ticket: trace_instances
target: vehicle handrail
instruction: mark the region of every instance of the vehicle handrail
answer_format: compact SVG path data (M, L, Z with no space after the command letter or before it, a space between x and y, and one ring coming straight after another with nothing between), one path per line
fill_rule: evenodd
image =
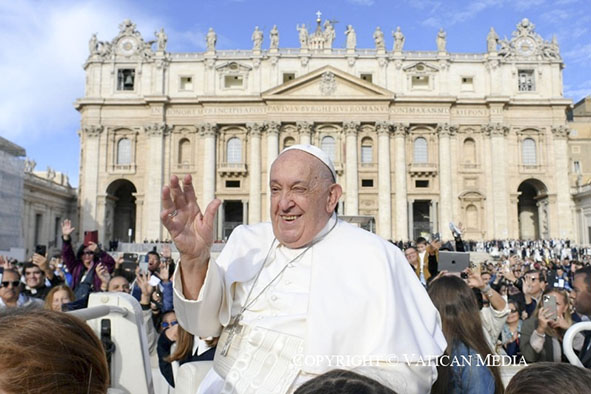
M122 307L111 305L101 305L67 312L76 317L86 321L99 318L110 314L111 313L116 313L125 316L128 314L128 310Z
M567 330L564 336L563 343L563 351L570 363L576 366L580 367L584 367L577 355L575 353L573 347L573 342L575 335L582 331L587 330L591 330L591 321L585 321L583 322L575 323Z

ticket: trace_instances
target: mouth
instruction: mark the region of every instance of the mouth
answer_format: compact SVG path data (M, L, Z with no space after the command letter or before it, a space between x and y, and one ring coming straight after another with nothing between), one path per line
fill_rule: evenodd
M281 218L286 222L290 223L294 221L298 218L299 218L299 215L281 215Z

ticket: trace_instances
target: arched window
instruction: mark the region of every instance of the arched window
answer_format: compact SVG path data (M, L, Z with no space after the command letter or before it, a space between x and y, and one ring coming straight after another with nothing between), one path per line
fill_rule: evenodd
M417 137L414 142L413 157L413 163L428 163L428 158L427 143L426 139L422 137Z
M236 137L228 139L227 146L227 163L242 163L242 143L240 139Z
M361 144L361 162L364 163L373 163L373 141L370 137L366 137L362 139Z
M531 138L527 138L523 140L522 149L522 159L524 165L537 165L536 145L535 141Z
M292 137L286 137L284 140L284 144L283 148L287 148L295 144L295 139Z
M464 155L463 160L465 164L475 164L476 162L476 149L475 142L472 138L468 138L464 141L464 145L463 154Z
M117 165L127 165L131 163L131 141L126 138L121 138L117 144Z
M322 138L321 145L321 149L329 156L332 161L335 161L336 145L334 137L326 136Z
M472 204L471 204L467 206L466 210L467 228L472 229L477 229L478 227L478 210L476 206Z
M178 159L178 163L181 164L190 164L190 141L186 138L184 138L179 141Z

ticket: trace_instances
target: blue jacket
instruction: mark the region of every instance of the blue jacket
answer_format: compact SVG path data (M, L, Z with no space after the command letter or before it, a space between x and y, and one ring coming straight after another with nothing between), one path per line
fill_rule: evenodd
M485 363L486 357L478 354L476 350L469 348L462 342L456 342L452 350L450 360L451 371L450 388L449 393L468 394L494 394L495 390L495 380L493 375Z

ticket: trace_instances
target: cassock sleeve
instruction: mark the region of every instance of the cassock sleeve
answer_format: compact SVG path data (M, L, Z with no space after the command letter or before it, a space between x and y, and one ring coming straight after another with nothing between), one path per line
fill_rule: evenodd
M210 258L204 283L199 293L197 300L189 300L184 297L183 292L180 265L178 263L174 276L173 282L174 304L177 319L182 327L190 333L198 337L216 337L220 335L222 327L219 318L219 314L224 295L224 290L223 273L220 267Z

